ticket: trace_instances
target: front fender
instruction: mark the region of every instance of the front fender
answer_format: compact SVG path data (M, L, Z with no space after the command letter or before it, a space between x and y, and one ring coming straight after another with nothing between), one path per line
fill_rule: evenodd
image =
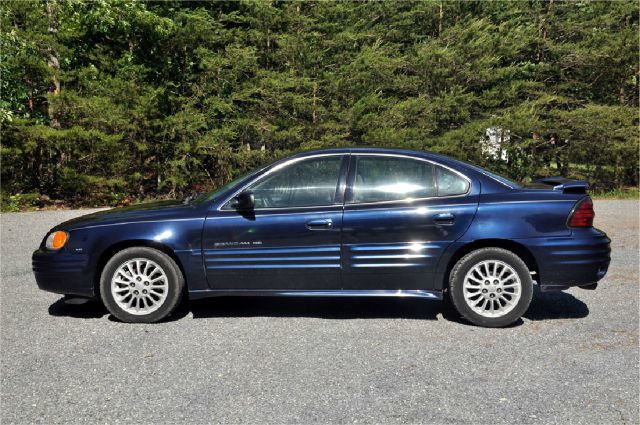
M200 218L108 224L91 226L83 228L71 230L68 245L64 248L69 254L84 255L89 255L89 270L95 277L108 258L120 249L126 247L139 245L156 246L162 247L174 254L185 274L185 278L189 289L203 289L207 287L202 263L201 246L201 239L204 217Z

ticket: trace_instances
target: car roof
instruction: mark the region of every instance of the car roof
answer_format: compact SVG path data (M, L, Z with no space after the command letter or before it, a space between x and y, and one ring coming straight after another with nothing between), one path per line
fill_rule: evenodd
M318 155L323 154L356 154L360 153L379 154L389 154L413 156L418 157L435 160L442 163L453 164L467 168L468 168L468 164L447 156L424 151L392 148L368 147L350 147L348 148L334 148L320 149L302 152L292 156L295 157L301 157Z
M404 153L421 154L425 152L420 151L401 149L390 148L372 147L346 147L342 148L332 148L318 149L307 151L302 152L297 155L332 153L356 153L360 152L367 153Z

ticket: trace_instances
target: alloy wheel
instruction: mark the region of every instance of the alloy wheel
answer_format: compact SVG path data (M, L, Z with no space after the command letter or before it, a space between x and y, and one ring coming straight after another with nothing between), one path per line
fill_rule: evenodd
M473 311L485 317L502 317L514 309L520 299L522 290L522 284L519 276L515 269L505 262L497 260L485 260L474 265L465 275L463 287L464 300Z
M155 262L149 259L143 258L135 258L122 263L116 270L113 275L111 282L111 292L115 301L120 308L128 313L135 315L146 315L152 313L162 306L167 298L168 290L168 279L164 270Z

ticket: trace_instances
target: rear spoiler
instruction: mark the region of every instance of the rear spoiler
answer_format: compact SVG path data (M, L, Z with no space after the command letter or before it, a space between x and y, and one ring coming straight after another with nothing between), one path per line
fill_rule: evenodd
M536 183L547 185L552 185L554 190L562 191L562 193L571 193L586 194L587 190L589 186L588 182L581 180L570 179L559 176L557 177L549 177L536 180Z

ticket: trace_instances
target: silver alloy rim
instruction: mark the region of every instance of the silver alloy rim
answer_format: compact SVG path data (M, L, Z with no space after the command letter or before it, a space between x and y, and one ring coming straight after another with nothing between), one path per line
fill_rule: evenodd
M155 311L163 305L167 297L168 289L168 281L167 276L163 269L154 261L144 258L136 258L125 262L118 267L113 276L111 282L111 292L114 299L118 306L128 313L135 315L146 315Z
M485 317L501 317L513 310L521 297L521 281L515 269L506 263L498 260L486 260L478 263L469 270L464 279L463 290L465 302L475 312Z

